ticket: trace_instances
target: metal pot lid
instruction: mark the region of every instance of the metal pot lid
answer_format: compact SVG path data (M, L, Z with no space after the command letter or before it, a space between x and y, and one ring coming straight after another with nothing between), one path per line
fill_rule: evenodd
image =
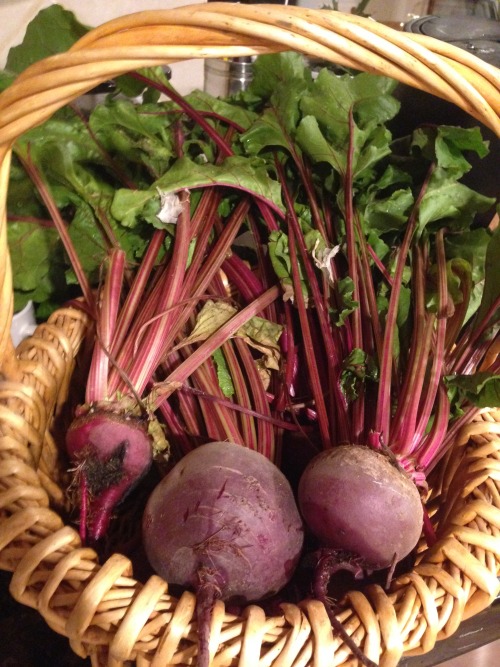
M468 51L472 54L494 66L500 68L500 46L499 42L494 42L486 40L468 40L464 41L458 40L450 42L450 43L455 45Z
M473 16L431 16L418 17L404 25L404 30L411 33L422 34L453 44L464 49L495 66L500 67L500 22Z
M460 16L462 17L446 16L441 17L429 15L415 19L405 24L404 30L408 32L424 34L447 42L456 41L478 39L485 39L496 42L500 42L500 22L483 18L479 18L474 16Z

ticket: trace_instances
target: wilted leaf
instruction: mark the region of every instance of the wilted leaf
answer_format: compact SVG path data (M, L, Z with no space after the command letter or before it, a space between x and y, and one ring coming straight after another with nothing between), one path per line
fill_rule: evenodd
M282 326L266 319L255 316L248 321L243 327L239 329L236 335L244 340L251 347L259 351L263 354L263 359L265 367L273 370L279 370L280 349L278 342L283 330Z
M224 301L219 301L207 300L196 317L195 325L189 336L182 341L182 345L187 345L204 341L217 331L237 313L237 309Z

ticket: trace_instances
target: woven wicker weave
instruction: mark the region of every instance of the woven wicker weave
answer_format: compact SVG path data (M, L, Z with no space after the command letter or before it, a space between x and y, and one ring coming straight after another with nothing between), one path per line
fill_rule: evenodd
M133 69L193 58L240 56L292 49L346 66L383 74L448 100L500 135L500 71L444 43L395 31L377 23L349 15L273 5L235 5L223 3L139 13L110 22L92 31L68 52L33 65L0 98L1 221L0 234L0 357L2 376L0 387L0 568L13 572L11 592L15 599L37 609L55 631L67 636L75 653L91 657L94 665L120 666L130 662L153 667L194 664L197 650L194 594L187 592L177 599L169 595L167 583L154 576L143 586L134 579L130 560L116 553L101 565L94 550L82 548L77 532L54 510L63 500L56 444L50 430L66 401L77 355L88 325L84 315L71 309L60 310L14 351L10 338L13 301L10 262L7 248L5 203L9 173L10 146L20 134L51 116L58 108L108 78ZM340 620L368 657L384 667L396 665L402 656L428 652L437 641L454 633L463 619L487 607L497 594L500 565L500 411L485 411L461 432L453 449L435 476L429 507L440 541L430 550L423 543L413 570L395 580L389 592L376 585L348 593ZM299 605L284 604L281 615L267 618L260 606L249 606L240 618L226 613L223 603L216 603L211 632L212 665L251 667L329 667L355 665L346 646L334 635L322 604L308 599Z

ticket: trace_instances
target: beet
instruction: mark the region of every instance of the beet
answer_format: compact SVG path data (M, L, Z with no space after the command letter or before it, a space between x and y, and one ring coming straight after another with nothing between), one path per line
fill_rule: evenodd
M346 570L357 579L363 578L367 572L389 568L387 582L391 579L396 563L409 554L415 546L422 532L423 520L423 508L418 490L414 483L390 456L368 447L348 444L324 450L313 458L306 467L299 481L298 494L299 507L308 529L319 541L321 546L316 553L317 560L313 584L314 596L323 603L333 627L361 665L377 667L359 648L337 618L328 589L331 576L340 570Z
M232 443L216 442L201 446L186 455L155 488L147 503L143 519L143 540L146 553L153 568L168 581L197 591L198 607L199 664L208 664L208 632L211 608L216 598L239 604L258 600L272 595L287 584L295 569L303 546L303 525L289 483L279 469L260 453Z
M80 535L84 543L97 541L105 534L115 508L135 486L148 470L152 461L152 442L147 430L147 423L142 419L132 416L127 416L104 410L92 410L74 419L66 434L66 449L75 467L75 477L80 493Z
M385 455L368 447L353 445L342 445L321 452L308 464L299 482L298 499L300 510L309 529L324 546L348 552L358 559L367 569L376 570L388 567L408 555L415 546L421 534L423 521L423 507L418 490L410 478Z

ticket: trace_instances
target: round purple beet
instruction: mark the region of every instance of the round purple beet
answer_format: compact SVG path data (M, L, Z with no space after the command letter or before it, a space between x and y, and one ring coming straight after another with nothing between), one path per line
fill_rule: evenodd
M366 447L354 445L342 445L325 451L316 456L306 468L299 483L298 502L304 521L312 533L319 539L323 546L347 551L360 558L368 569L382 569L403 558L415 547L421 533L423 520L423 510L419 493L414 483L402 472L393 465L386 456Z
M156 487L148 501L143 520L143 541L147 556L153 568L167 581L197 590L208 581L215 585L222 599L240 602L255 601L271 595L280 589L290 580L300 555L303 543L303 526L289 483L279 469L261 454L236 444L225 442L217 442L200 446L185 456Z

